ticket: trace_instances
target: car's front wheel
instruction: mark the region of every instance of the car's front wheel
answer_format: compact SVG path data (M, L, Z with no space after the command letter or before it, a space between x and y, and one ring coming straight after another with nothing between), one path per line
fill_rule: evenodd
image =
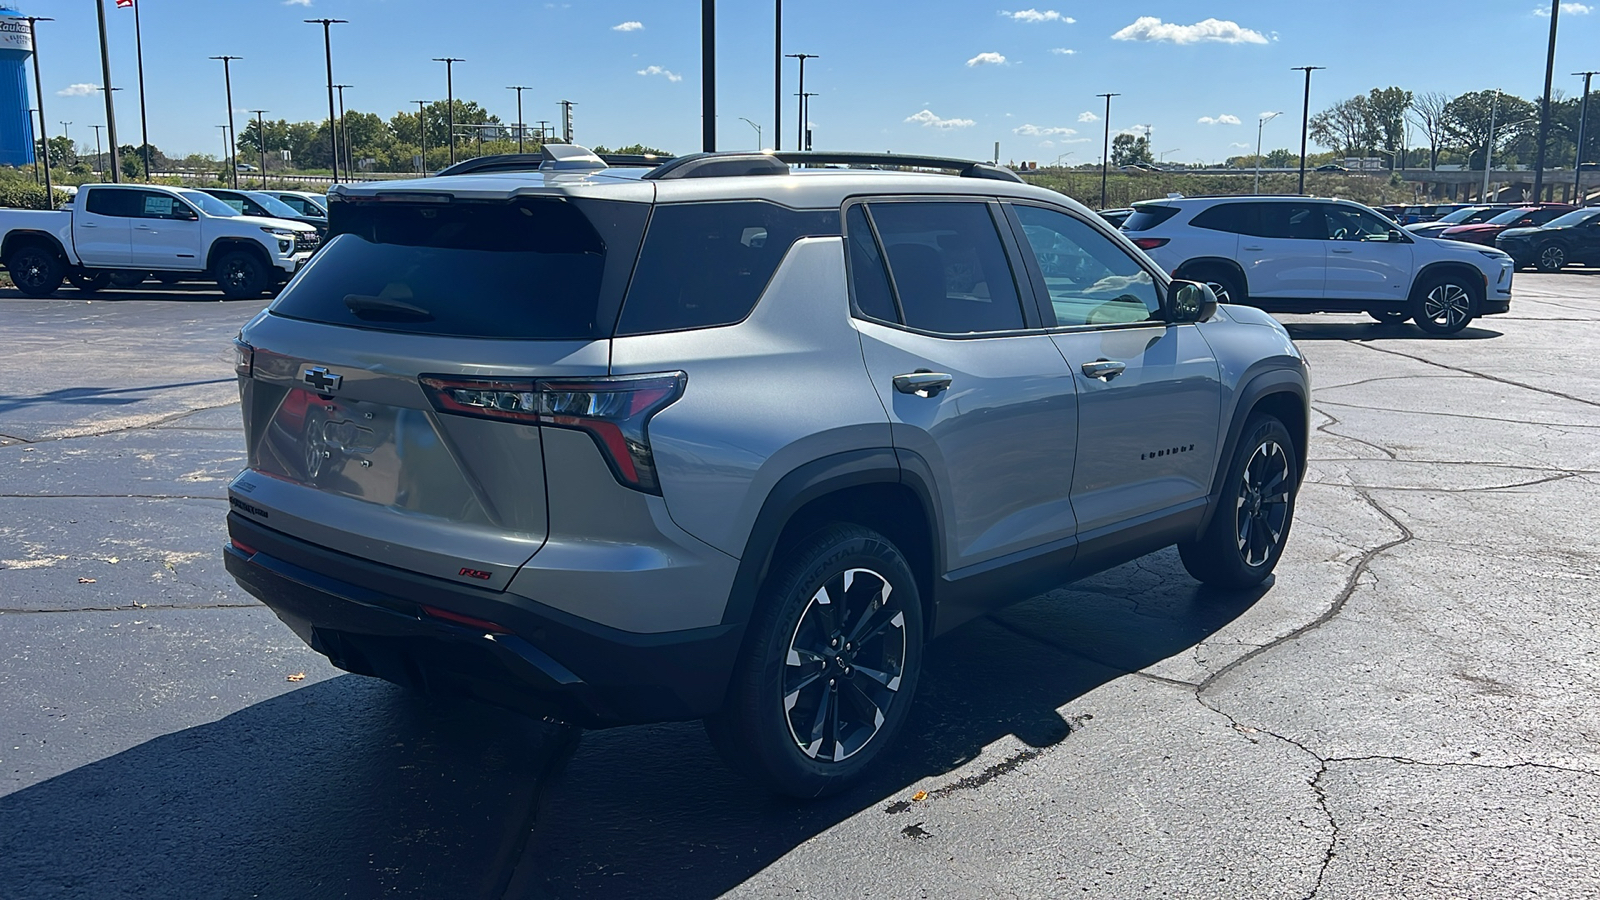
M1413 299L1412 318L1419 327L1430 334L1441 335L1453 334L1462 330L1475 316L1478 305L1479 291L1469 278L1454 273L1434 277L1420 285Z
M778 793L803 798L819 797L844 789L889 745L909 711L920 669L923 641L921 607L917 584L901 551L885 536L859 525L834 523L797 544L776 567L764 587L722 711L707 720L705 729L722 757L732 767Z
M1199 581L1221 588L1244 589L1257 586L1271 574L1281 556L1290 532L1299 480L1297 458L1291 436L1280 420L1266 413L1254 413L1247 422L1228 469L1220 503L1200 539L1177 545L1185 569Z
M215 265L216 282L229 299L243 299L261 296L267 285L266 265L254 254L243 249L226 253Z
M1536 259L1536 265L1539 270L1545 272L1556 272L1567 265L1567 255L1564 248L1558 244L1551 243L1539 249Z

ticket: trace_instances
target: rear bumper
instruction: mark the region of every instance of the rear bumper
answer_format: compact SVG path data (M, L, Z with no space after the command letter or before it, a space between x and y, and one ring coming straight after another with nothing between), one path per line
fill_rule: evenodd
M382 565L320 547L229 514L230 545L223 550L228 571L244 589L262 601L314 649L338 667L432 693L462 695L531 715L548 715L589 727L702 718L720 707L742 637L742 627L732 624L657 634L640 634L612 629L514 595L460 585ZM425 614L423 607L502 626L505 633Z

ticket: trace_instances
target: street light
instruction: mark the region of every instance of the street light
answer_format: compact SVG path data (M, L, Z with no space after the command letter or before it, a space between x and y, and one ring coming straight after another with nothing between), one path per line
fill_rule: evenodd
M762 131L761 126L746 117L740 117L740 119L751 126L757 132L757 150L762 149L762 138L761 140Z
M806 59L819 58L817 54L799 53L794 54L786 54L786 58L796 58L799 62L799 91L800 97L798 113L797 149L804 150L805 121L804 68Z
M337 184L339 180L338 149L338 138L335 124L334 85L331 60L331 24L347 24L348 20L329 18L303 19L306 24L321 24L324 30L326 70L327 76L330 139L330 158L332 165L332 181Z
M774 53L774 149L782 149L781 135L782 57L782 0L775 0Z
M422 100L415 100L419 107L419 115L420 161L419 170L422 175L427 176L426 147L426 116L425 112L426 104L430 101Z
M449 161L452 166L456 160L456 138L453 120L453 62L466 61L461 58L445 57L447 58L433 58L433 61L445 63L447 68L447 127L449 142Z
M50 165L49 140L43 103L43 94L36 34L36 22L55 20L43 17L28 17L30 41L33 48L32 59L34 71L35 87L39 109L39 120L43 142L45 158L44 165L44 180L46 188L47 208L54 209L54 197Z
M1302 131L1302 136L1299 171L1299 183L1297 193L1304 194L1305 190L1306 158L1309 116L1309 97L1312 72L1327 67L1309 66L1291 67L1292 70L1305 72Z
M801 150L811 150L811 123L809 117L809 101L811 97L817 96L818 92L803 92L799 94L802 112L801 133Z
M1260 179L1262 144L1262 133L1265 123L1281 115L1281 111L1262 114L1258 120L1258 142L1255 163L1255 176L1253 193L1260 194Z
M1180 152L1182 148L1176 148L1160 152L1158 159L1159 162L1165 162L1165 156L1171 153Z
M102 87L105 92L106 126L109 138L114 151L118 143L115 122L114 97L111 79L111 70L104 4L104 0L95 0L98 20L102 68ZM118 167L112 167L112 183L120 183L120 173Z
M1105 98L1104 137L1104 144L1102 162L1102 179L1100 203L1100 209L1106 208L1107 200L1107 182L1109 163L1109 127L1111 103L1111 98L1121 95L1116 93L1104 93L1096 96Z
M267 187L266 176L267 169L266 154L266 139L263 115L267 110L259 109L249 110L257 115L258 132L257 136L261 167L260 177L261 185L261 190L265 191Z
M524 153L524 143L525 129L523 121L523 114L522 91L529 89L527 86L516 85L518 86L508 86L507 89L516 91L517 101L517 122L518 144L518 154Z
M132 4L134 12L136 44L136 54L140 101L142 153L145 167L145 181L149 182L153 175L150 146L148 138L148 130L146 106L146 92L142 56L142 30L138 0L133 0Z
M1055 167L1058 168L1062 167L1063 160L1070 156L1074 155L1074 151L1069 151L1058 156L1055 162Z
M96 149L95 166L98 168L102 166L101 160L102 150L102 146L100 137L102 125L95 123L90 126L95 131Z
M350 144L346 121L345 108L343 93L344 89L354 86L347 84L337 84L333 86L338 91L338 125L340 135L339 139L343 148L345 169L348 177L353 170L353 156Z
M241 59L241 57L224 55L211 57L209 59L222 61L224 65L228 128L228 135L230 154L234 152L232 148L236 147L236 142L233 127L234 120L231 96L231 80L230 65L231 61ZM234 165L231 179L233 188L238 189L237 165Z
M1562 7L1562 0L1552 0L1546 67L1543 92L1539 115L1538 139L1532 200L1537 203L1541 201L1543 190L1543 179L1546 157L1548 131L1551 115L1551 108L1553 73L1556 49L1558 17Z
M1586 71L1572 74L1583 76L1584 80L1583 95L1580 106L1580 116L1577 137L1575 160L1575 202L1581 205L1583 201L1582 184L1583 145L1585 137L1586 114L1592 76L1600 73L1595 71Z

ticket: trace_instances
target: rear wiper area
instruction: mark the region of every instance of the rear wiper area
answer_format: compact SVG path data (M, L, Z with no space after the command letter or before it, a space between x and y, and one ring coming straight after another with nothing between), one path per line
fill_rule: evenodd
M347 294L344 298L344 303L353 313L364 318L397 318L420 321L431 320L435 317L429 310L400 300L371 295Z

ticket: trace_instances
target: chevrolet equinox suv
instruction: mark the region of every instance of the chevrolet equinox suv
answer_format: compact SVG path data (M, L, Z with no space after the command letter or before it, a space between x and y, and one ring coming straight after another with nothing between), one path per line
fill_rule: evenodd
M1283 553L1307 454L1308 373L1284 328L1253 308L1220 306L1208 286L1174 281L1084 206L983 163L866 154L726 153L682 157L649 170L612 168L580 147L550 147L539 169L333 187L329 242L271 306L243 327L236 345L249 466L231 482L227 570L339 668L591 727L700 718L728 763L780 792L811 798L843 787L888 746L909 712L927 640L1002 605L1174 544L1195 578L1231 589L1261 584Z
M1514 264L1508 254L1491 248L1410 234L1369 208L1353 202L1292 196L1183 197L1139 203L1121 228L1164 269L1178 278L1207 282L1224 303L1247 304L1278 312L1366 312L1381 323L1400 323L1410 318L1425 332L1441 335L1459 332L1477 316L1509 312Z

